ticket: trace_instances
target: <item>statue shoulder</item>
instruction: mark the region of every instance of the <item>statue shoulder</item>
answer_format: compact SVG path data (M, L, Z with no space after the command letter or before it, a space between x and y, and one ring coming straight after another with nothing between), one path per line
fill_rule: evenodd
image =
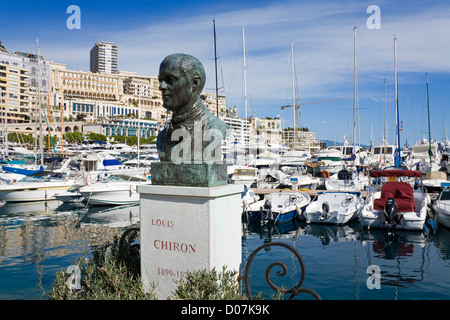
M230 129L230 127L222 120L213 114L213 113L206 109L205 116L207 116L207 118L206 125L208 129L215 129L219 130L224 133L227 129Z

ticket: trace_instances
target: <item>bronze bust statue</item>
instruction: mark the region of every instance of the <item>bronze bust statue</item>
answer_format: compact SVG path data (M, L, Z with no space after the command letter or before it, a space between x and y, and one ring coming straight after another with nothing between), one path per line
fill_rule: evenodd
M193 182L194 185L208 186L226 183L226 166L222 159L221 149L222 141L231 130L225 123L206 109L200 96L206 81L205 71L200 61L196 58L186 54L177 53L167 56L161 63L158 77L160 84L164 108L172 111L172 118L165 129L158 134L157 141L157 148L160 159L159 163L152 167L152 184L192 185L192 181L185 181L182 170L198 175L200 180L215 180L219 174L219 181L210 181L206 183Z

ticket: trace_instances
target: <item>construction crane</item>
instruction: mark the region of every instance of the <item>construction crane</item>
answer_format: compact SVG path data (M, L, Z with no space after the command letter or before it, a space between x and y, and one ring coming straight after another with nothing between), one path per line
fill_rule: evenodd
M319 103L332 101L344 99L346 98L342 97L341 98L337 98L325 100L318 101L314 102L310 102L299 104L295 104L295 108L296 110L300 108L301 106L306 105L314 104ZM295 145L297 138L296 132L297 128L297 121L296 117L297 113L295 111L294 113L294 145ZM283 105L285 106L281 106L281 110L286 109L284 108L292 107L292 105ZM300 126L301 128L301 123ZM301 120L301 117L300 118Z
M344 97L340 98L337 98L325 100L313 102L304 103L300 104L296 104L296 109L297 109L301 106L306 105L320 103L325 102L338 100L345 99ZM292 107L292 105L284 105L286 106L281 106L282 111L285 108Z

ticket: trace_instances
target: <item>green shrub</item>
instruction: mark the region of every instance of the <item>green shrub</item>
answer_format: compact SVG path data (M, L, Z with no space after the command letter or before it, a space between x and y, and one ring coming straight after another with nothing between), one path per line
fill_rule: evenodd
M89 259L85 256L74 262L74 265L79 267L80 273L79 283L82 289L70 289L68 282L72 283L70 278L72 274L67 274L65 270L57 273L55 281L49 294L49 298L53 300L140 300L155 299L153 292L149 294L144 292L142 285L136 254L133 250L119 250L118 241L116 238L112 244L107 244L98 248Z
M191 272L188 272L183 279L178 279L177 286L173 299L194 300L242 300L246 298L241 294L239 285L237 281L237 272L233 271L227 271L225 265L222 272L217 272L215 268L210 271L205 269Z

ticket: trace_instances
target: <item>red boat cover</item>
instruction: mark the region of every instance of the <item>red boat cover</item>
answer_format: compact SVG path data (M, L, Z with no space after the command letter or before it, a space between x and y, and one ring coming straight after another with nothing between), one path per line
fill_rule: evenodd
M396 177L406 176L411 177L417 177L421 179L422 175L420 171L408 170L375 170L370 172L370 176L373 177L391 177L389 176Z
M374 200L374 210L383 210L386 202L388 198L394 198L397 204L399 212L410 212L414 211L414 207L415 205L414 201L413 188L408 183L402 182L388 182L382 187L381 194L381 198Z

